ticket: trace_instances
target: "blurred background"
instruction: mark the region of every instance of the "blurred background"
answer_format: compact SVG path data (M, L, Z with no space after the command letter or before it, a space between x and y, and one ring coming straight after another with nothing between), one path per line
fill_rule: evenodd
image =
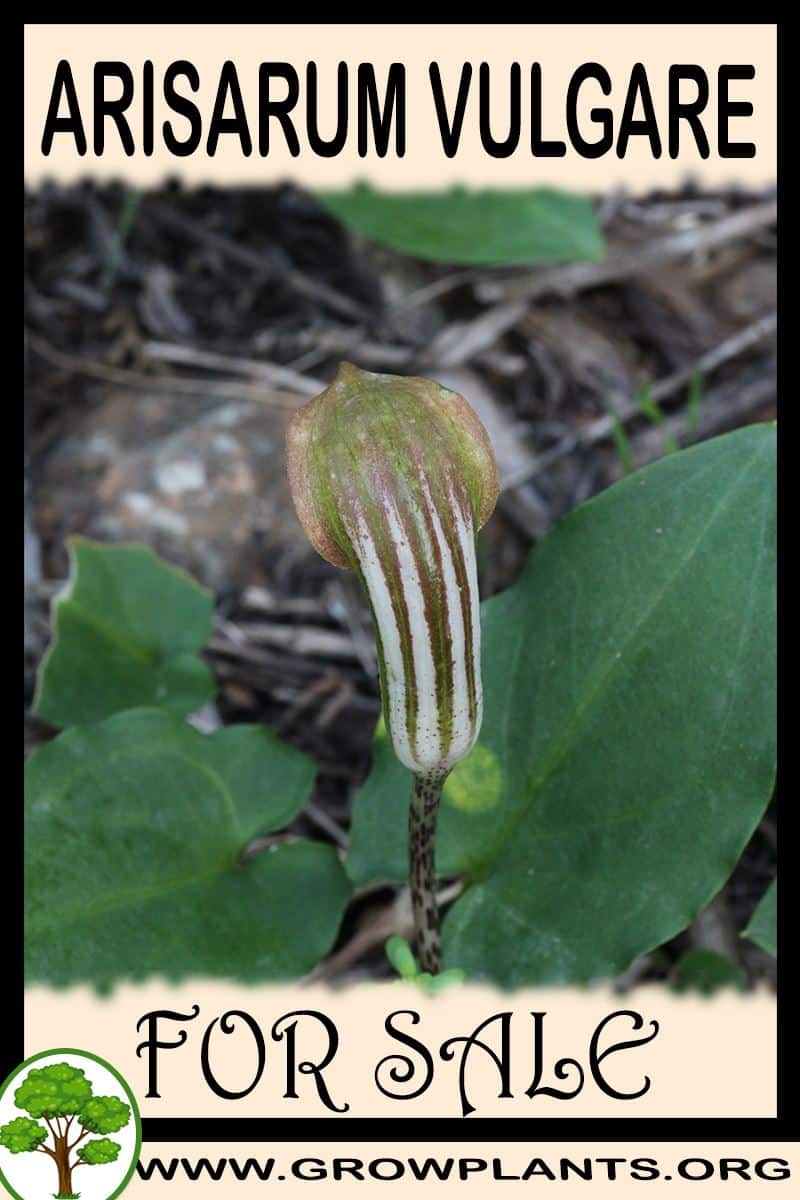
M45 186L25 196L26 435L25 654L26 752L54 734L30 714L36 671L49 641L49 603L67 575L66 537L76 532L106 541L142 541L215 591L215 630L206 652L218 683L218 699L194 720L204 730L232 722L262 722L313 757L319 768L315 793L296 825L302 832L346 847L353 794L368 771L372 736L381 704L368 610L354 578L324 563L311 549L294 515L285 478L283 440L287 413L326 386L343 358L370 370L432 377L467 397L491 434L501 474L502 498L479 543L483 597L512 585L532 547L561 516L626 473L690 443L775 415L776 211L771 193L681 191L635 198L619 193L594 198L594 214L606 248L602 258L512 267L453 265L398 252L340 221L313 196L293 188L185 191L175 184L147 194L89 184L72 187ZM774 802L725 888L685 934L634 963L619 986L649 978L706 987L711 954L724 957L744 980L773 979L774 959L738 935L775 872ZM377 885L357 894L332 957L317 970L332 979L389 972L382 944L390 933L409 933L409 917L399 888ZM706 971L686 981L686 950Z

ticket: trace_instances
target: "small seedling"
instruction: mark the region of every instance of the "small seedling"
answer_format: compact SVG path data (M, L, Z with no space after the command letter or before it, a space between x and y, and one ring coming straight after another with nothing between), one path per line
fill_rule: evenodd
M101 290L107 294L114 279L127 240L131 231L144 194L141 189L132 188L126 191L122 211L104 264L101 282Z
M677 441L666 430L666 419L660 407L651 395L649 383L645 382L640 389L638 396L640 411L656 425L662 428L665 434L664 438L665 452L669 454L677 452L679 448Z
M687 399L687 420L685 440L687 445L695 441L699 427L700 412L703 394L703 379L702 372L696 371L692 377L689 385Z
M634 465L630 442L623 423L617 409L609 402L609 407L612 419L612 437L625 474L630 474L634 469Z
M457 968L448 969L435 975L421 970L409 944L405 939L397 935L393 935L386 941L385 950L388 959L399 975L402 981L416 983L426 992L431 995L438 994L451 985L462 982L464 978L464 972Z

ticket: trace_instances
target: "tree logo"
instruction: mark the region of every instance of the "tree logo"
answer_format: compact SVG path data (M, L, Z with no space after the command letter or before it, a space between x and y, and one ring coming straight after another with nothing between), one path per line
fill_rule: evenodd
M140 1116L133 1093L119 1073L106 1061L84 1051L66 1049L43 1052L28 1059L9 1076L0 1090L0 1181L16 1200L78 1200L112 1200L124 1190L133 1175L141 1144Z

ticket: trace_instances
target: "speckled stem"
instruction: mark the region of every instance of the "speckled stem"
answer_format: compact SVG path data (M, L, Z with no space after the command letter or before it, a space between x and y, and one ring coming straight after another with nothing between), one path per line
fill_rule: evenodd
M437 813L443 786L449 771L415 775L409 815L409 869L417 955L422 970L435 975L441 968L441 944L439 915L436 900L434 854Z

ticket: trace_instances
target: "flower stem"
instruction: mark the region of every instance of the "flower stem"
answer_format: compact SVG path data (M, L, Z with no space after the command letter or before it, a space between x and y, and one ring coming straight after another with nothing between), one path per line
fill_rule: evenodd
M435 832L438 807L444 783L449 772L415 774L409 817L409 869L413 914L418 958L422 970L436 975L441 967L441 944L439 915L436 902L434 858Z

